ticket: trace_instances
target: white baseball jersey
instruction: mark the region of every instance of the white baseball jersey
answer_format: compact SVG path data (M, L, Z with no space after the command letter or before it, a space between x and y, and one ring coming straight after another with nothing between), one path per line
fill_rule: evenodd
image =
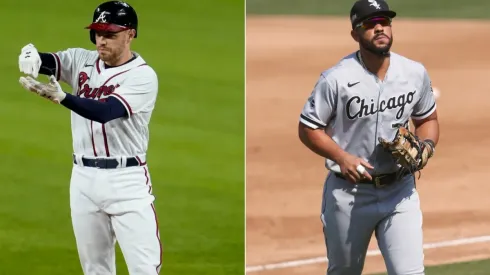
M310 96L304 106L300 116L300 122L314 129L325 127L325 130L344 151L366 160L375 167L373 174L390 173L396 171L397 167L390 154L383 150L378 141L379 137L391 140L395 137L398 126L403 125L407 128L410 118L416 120L428 117L436 110L436 104L431 85L431 81L426 69L422 64L392 52L390 59L390 65L384 80L380 81L377 76L366 70L358 51L345 57L334 66L326 71L322 72ZM340 173L340 167L331 160L326 159L326 167L330 170Z
M79 48L71 48L66 50L53 53L56 61L56 68L55 75L57 79L67 83L72 87L74 95L81 97L102 101L110 97L116 97L125 107L129 116L110 121L104 124L89 120L71 111L71 118L74 154L92 157L113 157L124 156L129 157L134 156L145 157L149 140L149 131L148 127L151 115L154 108L158 91L158 79L154 70L146 64L142 57L135 53L137 58L128 63L121 66L106 69L103 61L99 59L98 52Z

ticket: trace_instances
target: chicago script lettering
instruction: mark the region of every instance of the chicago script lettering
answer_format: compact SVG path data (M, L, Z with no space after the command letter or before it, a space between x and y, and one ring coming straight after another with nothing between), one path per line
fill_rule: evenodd
M399 108L398 112L396 114L396 119L402 118L406 105L412 103L415 95L416 91L414 91L407 94L403 94L397 97L390 97L387 101L383 100L379 102L379 109L376 105L374 99L370 99L370 103L366 103L366 100L356 96L349 98L346 104L346 113L348 118L352 120L352 119L365 117L367 116L374 115L378 112L384 112L385 110L389 110ZM356 112L352 110L359 110Z

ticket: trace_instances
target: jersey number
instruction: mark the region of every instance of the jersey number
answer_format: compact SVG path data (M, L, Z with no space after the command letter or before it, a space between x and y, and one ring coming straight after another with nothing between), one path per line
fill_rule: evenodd
M409 128L409 120L405 121L407 122L402 123L398 123L392 124L392 128L398 129L399 127L403 127L407 129Z

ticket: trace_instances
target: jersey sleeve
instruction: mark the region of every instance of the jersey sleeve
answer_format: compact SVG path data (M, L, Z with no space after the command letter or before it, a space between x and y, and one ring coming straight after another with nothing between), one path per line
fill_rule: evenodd
M427 70L424 69L423 83L420 97L418 101L415 105L412 114L412 119L416 120L420 120L426 118L432 114L436 109L436 103L432 87L431 80L428 74Z
M117 98L125 107L128 115L128 117L134 114L142 112L149 112L153 110L155 104L158 91L158 79L156 73L151 69L146 69L138 72L121 83L110 96Z
M86 62L90 51L80 48L71 48L64 50L51 53L55 60L55 67L53 73L58 81L62 81L70 85L70 86L74 86L74 81L77 81L78 73L79 69L82 65L83 62Z
M337 93L336 89L329 84L324 74L322 74L316 84L313 90L304 106L300 116L300 122L309 127L313 129L324 128L327 126L330 120L335 114L337 103Z

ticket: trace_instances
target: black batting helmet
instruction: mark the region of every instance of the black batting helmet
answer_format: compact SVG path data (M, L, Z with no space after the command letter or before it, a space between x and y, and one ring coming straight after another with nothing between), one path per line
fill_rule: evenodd
M95 36L95 31L117 32L129 29L135 29L136 33L135 38L137 37L137 32L138 20L136 12L130 5L125 2L119 1L110 1L102 3L98 6L94 12L92 23L85 28L90 30L90 39L94 44L96 43Z

